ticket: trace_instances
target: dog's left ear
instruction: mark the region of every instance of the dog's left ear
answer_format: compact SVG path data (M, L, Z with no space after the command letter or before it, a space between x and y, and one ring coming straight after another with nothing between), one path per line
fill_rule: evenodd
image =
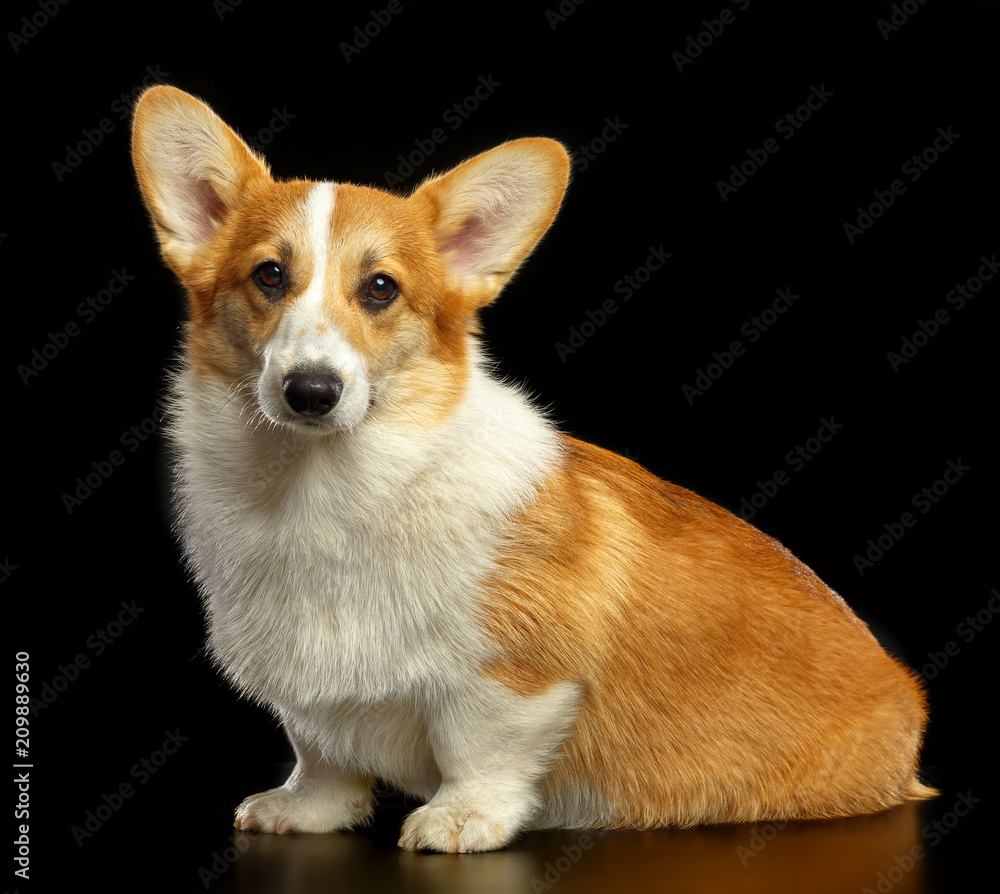
M412 200L425 203L449 278L460 293L478 308L492 301L546 232L556 216L568 183L570 163L568 154L560 143L546 138L528 138L510 142L474 157L448 172L425 181L413 194Z

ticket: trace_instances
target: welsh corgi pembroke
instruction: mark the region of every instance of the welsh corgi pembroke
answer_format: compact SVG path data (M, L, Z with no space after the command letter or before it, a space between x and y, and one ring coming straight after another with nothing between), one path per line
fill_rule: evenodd
M165 261L183 284L190 304L181 360L171 380L169 426L176 467L177 529L187 563L204 599L209 651L226 679L279 717L298 761L284 785L249 797L235 810L236 827L263 832L328 832L358 827L372 818L376 782L425 802L405 817L400 847L458 853L499 849L523 830L545 828L635 828L836 817L874 812L934 793L915 776L927 711L917 677L888 655L844 601L788 550L740 518L626 459L560 433L520 390L492 376L479 341L478 310L493 301L554 221L568 183L570 157L557 141L541 138L514 139L423 182L407 196L347 183L273 179L266 164L205 103L175 88L155 85L135 108L132 147L138 183Z

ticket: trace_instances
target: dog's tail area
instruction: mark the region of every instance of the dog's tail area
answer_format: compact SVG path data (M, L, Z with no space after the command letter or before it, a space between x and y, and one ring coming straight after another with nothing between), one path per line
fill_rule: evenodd
M936 797L941 793L937 790L924 784L915 776L914 776L909 785L907 792L907 798L914 800L925 800Z

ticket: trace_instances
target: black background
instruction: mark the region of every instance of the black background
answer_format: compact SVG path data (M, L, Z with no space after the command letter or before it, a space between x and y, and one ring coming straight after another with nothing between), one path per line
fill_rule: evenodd
M34 696L50 698L31 718L31 881L7 877L6 889L57 891L67 870L82 890L204 890L199 872L230 848L212 888L262 889L538 890L546 865L566 854L584 855L556 880L557 890L633 881L665 890L769 890L873 887L909 844L877 844L884 817L784 831L745 867L734 855L747 830L612 834L583 849L578 833L533 834L498 856L414 858L394 850L395 833L406 806L390 799L373 831L359 835L298 839L231 840L231 808L245 795L280 781L290 750L267 714L230 693L203 655L199 601L180 567L168 523L166 463L156 406L184 312L182 294L160 261L128 160L128 96L157 79L196 93L265 152L276 174L385 185L387 172L405 175L403 189L507 138L542 134L562 140L581 159L557 224L484 319L485 336L503 374L527 384L565 430L633 457L657 473L736 510L781 469L789 478L753 517L837 589L895 653L925 673L933 714L922 763L942 797L903 816L913 841L935 846L891 890L963 890L986 862L985 841L994 816L996 652L1000 623L959 627L970 614L988 622L995 574L995 279L960 310L946 299L998 251L995 3L748 3L687 3L668 11L613 4L457 7L406 2L366 45L356 37L383 4L104 5L15 3L2 15L6 188L0 212L0 262L7 294L5 421L8 501L2 547L10 639L6 658L29 651ZM781 147L724 201L717 186L770 137ZM683 390L738 338L746 350L704 393L689 400ZM939 843L914 830L953 809L961 791L981 800ZM907 187L852 243L843 229L897 179ZM855 560L908 510L917 521L861 575ZM801 296L752 344L741 329L771 305L779 288ZM896 370L888 357L943 307L950 319ZM73 832L125 782L135 793L78 844ZM659 248L673 256L625 302L617 286ZM843 427L800 469L785 456L814 436L826 418ZM950 460L969 469L922 514L911 500L942 477ZM133 771L175 730L187 741L145 782ZM912 183L903 166L934 144L940 129L958 136ZM65 499L117 449L124 459L68 512ZM132 279L93 319L77 307L106 287L117 270ZM824 90L827 99L785 140L775 124ZM99 640L125 602L142 610L109 644ZM845 833L870 860L841 879ZM699 33L706 46L678 71L678 56ZM710 42L706 24L725 8L733 17ZM80 330L58 351L46 345L71 322ZM585 324L609 298L617 309L598 327ZM447 136L426 159L418 153L437 127ZM483 81L496 85L484 100L466 101Z

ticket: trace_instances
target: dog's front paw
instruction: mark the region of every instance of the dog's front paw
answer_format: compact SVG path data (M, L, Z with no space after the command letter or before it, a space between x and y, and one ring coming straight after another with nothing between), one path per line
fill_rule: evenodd
M489 851L504 847L514 836L517 831L516 824L478 808L443 804L439 806L428 804L413 811L404 821L398 845L406 850L432 850L441 852L458 853Z
M324 833L347 829L364 823L371 815L372 805L370 795L362 795L352 798L323 789L301 787L291 788L283 786L247 797L236 810L234 825L237 829L282 834L294 832L311 833Z

